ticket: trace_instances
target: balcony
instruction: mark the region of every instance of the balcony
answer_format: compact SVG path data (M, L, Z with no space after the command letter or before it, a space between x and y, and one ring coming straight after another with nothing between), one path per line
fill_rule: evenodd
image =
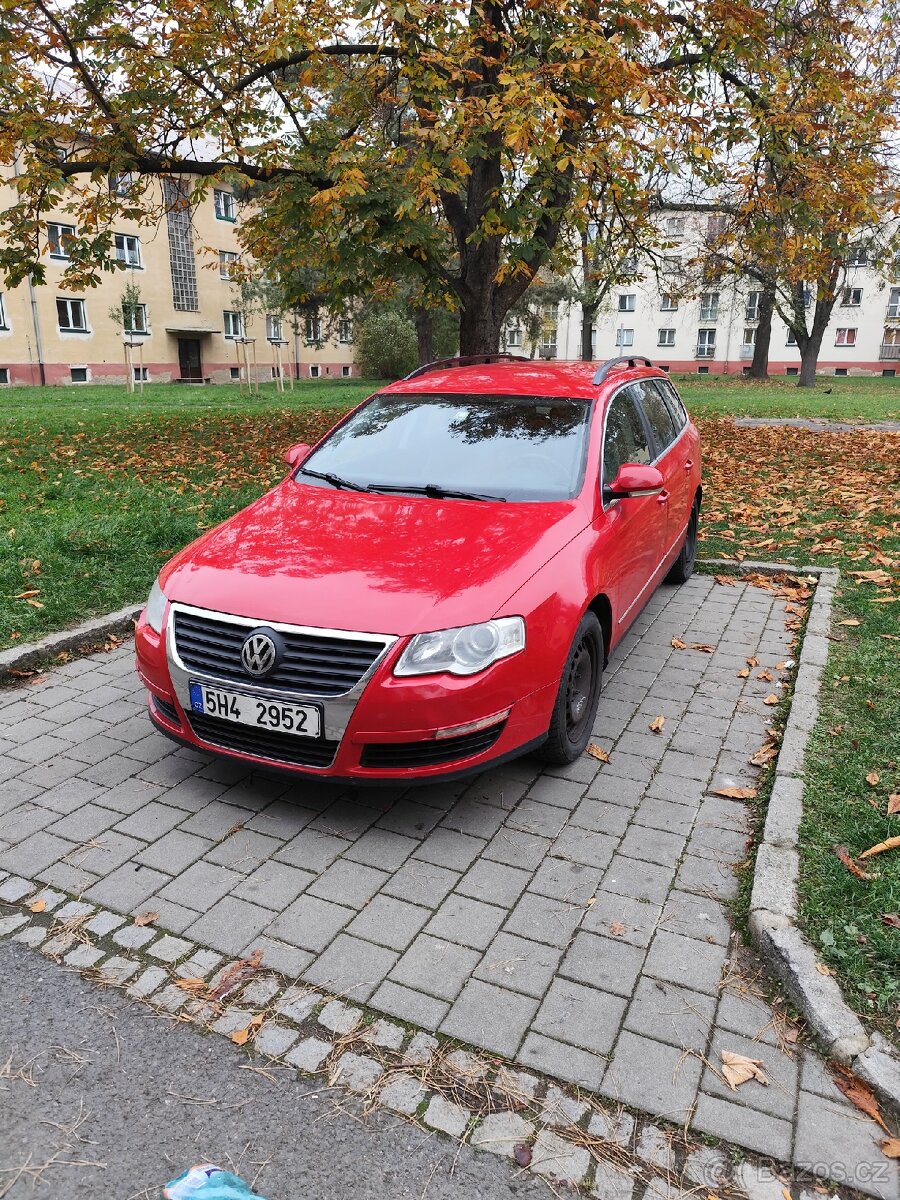
M744 344L740 346L739 357L743 360L752 360L754 353L754 348L753 344Z
M900 360L900 343L894 344L885 344L883 343L880 348L879 358L882 360Z

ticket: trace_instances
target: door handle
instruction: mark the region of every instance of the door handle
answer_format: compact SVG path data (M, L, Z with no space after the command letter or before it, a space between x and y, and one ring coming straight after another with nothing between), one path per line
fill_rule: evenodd
M689 459L684 464L684 469L688 471L692 469L694 465L693 460Z
M664 504L668 503L669 495L668 491L663 490L657 497L657 502L660 504Z

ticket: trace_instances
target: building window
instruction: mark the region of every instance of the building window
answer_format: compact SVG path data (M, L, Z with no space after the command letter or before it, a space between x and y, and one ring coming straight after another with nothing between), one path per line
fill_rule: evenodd
M233 265L238 260L238 253L234 252L219 250L219 275L222 280L230 281L233 277Z
M240 368L235 366L231 366L229 370L230 378L233 380L240 380Z
M636 309L636 294L620 294L618 298L618 311L623 312L634 312Z
M848 257L848 266L853 267L865 267L868 263L868 255L866 247L860 245L850 246Z
M142 303L133 305L127 308L123 304L123 327L127 332L144 334L148 333L147 305Z
M863 288L844 288L841 301L841 306L859 306L862 302Z
M834 375L837 376L843 377L848 375L848 368L835 368Z
M115 258L129 267L134 268L141 268L140 242L138 237L129 235L114 234Z
M321 342L321 322L319 316L308 316L305 322L305 339L308 344Z
M838 328L836 331L835 346L854 346L856 343L856 338L857 332L856 328Z
M69 256L69 247L75 236L75 227L57 223L50 223L47 225L50 256L55 259L68 260Z
M342 377L346 378L351 377L352 373L352 368L348 365L343 365L341 369L341 373Z
M634 329L628 328L619 328L616 334L616 345L620 347L632 347L634 343Z
M715 214L709 216L707 220L707 236L712 239L719 237L725 232L726 220L725 215Z
M678 307L678 301L674 295L665 293L661 295L660 306L660 311L677 311Z
M698 339L696 357L701 358L710 358L714 357L716 336L716 330L712 329L702 329L698 331Z
M222 220L233 222L236 220L236 204L234 196L231 192L219 189L214 189L214 209L216 218Z
M713 321L717 320L719 303L719 292L707 292L700 295L700 321Z
M799 373L799 369L795 366L790 366L785 368L785 376L797 376Z
M225 338L234 339L243 337L243 322L241 313L236 311L226 310L223 313L224 334Z
M658 331L658 340L657 345L661 347L664 346L674 346L675 342L675 328L660 328Z
M76 367L70 367L70 378L72 383L88 383L88 370L86 366Z
M709 366L698 366L697 371L698 375L699 374L705 375L709 373Z
M745 317L746 321L757 321L759 318L759 312L762 294L762 291L753 291L748 294L746 298Z
M514 325L507 329L505 338L507 346L515 348L522 346L522 328L518 325Z
M309 368L309 374L311 378L318 378L320 375L320 369L319 365L315 364L311 364Z
M110 194L120 196L124 196L128 194L134 182L134 177L131 172L122 172L117 174L110 174L108 177L108 185Z
M544 359L555 359L557 356L557 326L553 326L545 327L541 335L538 351L540 357Z
M58 298L56 302L59 331L72 332L87 332L87 325L85 304L84 300L75 300Z
M749 327L745 327L743 333L743 340L742 345L750 347L755 346L757 331L756 327L751 326Z
M348 344L352 342L353 336L352 320L348 318L342 318L339 323L339 342L343 344Z
M666 221L666 234L671 239L679 239L684 236L685 224L685 217L669 217Z
M268 315L266 318L266 336L269 341L280 341L284 340L282 334L282 318L276 315Z
M162 182L166 212L173 304L175 311L199 311L199 299L196 272L196 266L189 201L185 184L181 179L164 178Z
M135 366L133 369L133 377L136 382L145 382L149 381L148 367L144 366Z
M2 367L0 370L0 385L4 385L9 384L10 380L9 375L9 367Z
M2 294L0 294L0 330L6 330L8 327L5 311L4 298Z
M619 274L626 276L636 275L638 270L638 261L636 256L629 255L622 258L619 267Z
M900 317L900 287L892 287L890 290L888 305L886 314L888 318L895 318Z
M662 272L670 277L681 274L683 266L681 257L676 255L669 255L662 258L661 266Z

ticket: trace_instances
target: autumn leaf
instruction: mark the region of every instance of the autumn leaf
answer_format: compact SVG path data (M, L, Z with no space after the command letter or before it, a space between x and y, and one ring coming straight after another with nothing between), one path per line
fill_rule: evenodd
M231 1041L238 1046L242 1046L246 1044L251 1035L251 1031L250 1027L235 1030L231 1035Z
M748 678L750 674L750 669L751 668L747 667L740 670L736 673L738 678Z
M757 766L763 766L777 756L778 751L776 744L768 743L757 750L749 759L750 764Z
M29 906L32 913L40 913L44 911L46 907L46 901L43 899L39 899Z
M820 961L817 961L815 965L818 973L824 976L833 977L838 973L833 969Z
M837 624L841 626L854 627L858 626L862 623L857 619L848 619L844 620L840 620Z
M682 650L687 648L687 643L682 640L683 639L674 636L671 640L671 644L673 648L677 649Z
M859 856L860 860L892 850L900 848L900 836L895 836L882 841L862 852Z
M649 724L649 729L655 733L661 733L665 724L666 720L665 716L659 715Z
M40 589L32 589L21 592L13 598L20 599L25 599L36 596L40 594Z
M626 931L626 926L621 922L615 921L610 923L609 928L610 934L615 937L620 937L624 935Z
M723 1076L733 1091L749 1080L754 1079L765 1086L770 1082L765 1074L761 1069L762 1062L734 1052L721 1050Z
M871 786L877 786L880 781L880 775L874 771L870 771L865 777L867 783Z
M861 880L867 881L873 879L874 877L861 868L852 858L847 847L843 845L838 845L834 847L834 853L851 874Z
M587 748L587 754L601 762L606 763L610 762L610 755L598 745L594 743L590 743Z
M757 657L751 656L745 660L749 668L754 668L759 665L759 661Z
M764 699L763 703L768 706L773 706L778 704L780 699L776 694L770 694Z
M724 787L713 789L712 794L731 799L752 799L756 797L758 793L758 789L750 787L724 786Z
M140 914L135 918L134 923L137 926L145 926L150 925L159 919L159 913L154 911L147 911Z
M202 979L195 977L184 977L176 981L176 986L183 990L196 993L207 991L207 983Z
M889 1129L882 1118L878 1102L871 1087L867 1083L856 1076L846 1067L839 1065L835 1065L832 1074L835 1084L857 1109L867 1115L889 1134Z
M29 605L35 608L40 609L44 609L44 604L37 600L32 598L28 598L25 602Z
M881 1141L880 1148L886 1157L892 1159L900 1159L900 1138L896 1137L891 1137Z
M900 793L890 794L888 799L887 812L888 815L900 815Z
M900 930L900 913L894 912L889 913L883 913L880 918L883 924L890 928Z
M761 669L756 676L757 680L771 682L774 678L772 673L768 668Z
M210 992L210 999L214 1001L221 1000L229 993L234 990L250 976L256 972L262 966L262 951L257 949L249 956L236 961L224 970L215 989Z

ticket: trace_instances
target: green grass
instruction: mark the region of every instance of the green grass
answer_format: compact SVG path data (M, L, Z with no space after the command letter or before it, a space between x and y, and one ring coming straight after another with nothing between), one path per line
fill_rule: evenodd
M785 378L758 383L740 377L692 376L672 376L693 413L700 416L722 415L821 418L855 422L900 421L900 378L820 377L816 389L798 389L795 379Z

